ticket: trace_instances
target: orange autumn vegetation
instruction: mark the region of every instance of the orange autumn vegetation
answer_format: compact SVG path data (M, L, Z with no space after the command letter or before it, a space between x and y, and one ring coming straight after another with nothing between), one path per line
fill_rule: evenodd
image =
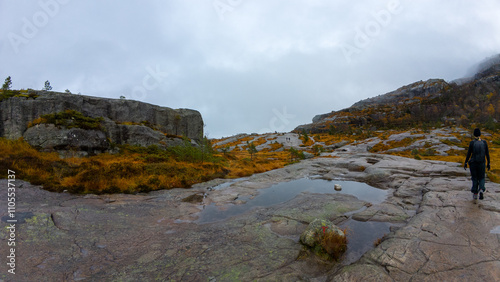
M56 153L39 152L21 140L12 141L0 138L0 166L3 171L10 169L16 171L16 177L30 182L36 185L43 185L46 190L61 192L65 190L74 193L129 193L146 192L154 190L189 187L194 184L217 178L238 178L283 167L295 160L289 150L276 151L284 146L276 142L269 144L271 148L266 148L254 154L252 160L249 152L245 149L235 150L223 153L211 151L209 155L193 157L197 152L183 152L181 148L175 148L165 151L156 147L138 148L123 146L119 154L102 154L95 156L62 158ZM448 156L439 156L429 148L425 148L388 153L410 158L456 162L458 166L462 166L470 139L456 135L461 142L441 141L466 149L464 150L447 150ZM488 174L489 180L500 183L500 134L494 133L485 137L489 145L491 160L491 170ZM314 134L312 144L320 146L317 141L328 145L345 140L350 142L362 140L365 134L339 134L335 135L325 134ZM389 142L381 148L380 152L393 148L409 145L413 141L409 138L398 142ZM384 139L399 132L372 132L369 136ZM246 140L237 140L235 144L245 144L256 137L246 137ZM253 142L258 143L265 139L260 138Z
M216 178L232 178L248 176L257 173L267 171L285 166L290 158L288 152L257 152L251 161L248 151L232 152L224 154L214 152L204 160L198 159L180 158L178 153L162 150L156 147L140 148L129 146L124 146L119 154L110 154L106 153L88 157L81 157L60 158L57 153L39 152L21 139L14 141L0 138L0 167L5 171L9 169L16 171L17 178L25 180L35 185L42 185L46 190L61 192L65 190L72 193L128 193L147 192L161 189L186 188L196 183L204 182Z
M144 148L141 152L130 150L125 148L122 153L116 155L106 154L82 158L75 157L62 159L57 153L51 153L39 152L23 141L19 140L14 141L0 138L0 167L5 171L9 169L16 171L17 178L25 180L36 185L43 185L46 190L61 192L65 190L74 193L112 193L121 192L125 193L148 192L148 191L178 187L189 187L193 184L224 176L226 172L222 158L204 162L194 161L180 161L171 153L159 153L159 149Z
M321 248L321 250L316 250L322 253L326 253L330 259L337 261L340 259L347 249L348 240L347 237L347 231L345 228L343 231L344 235L341 235L334 231L325 230L323 234L317 234L318 239L319 243L318 248Z
M228 178L235 178L247 176L257 173L265 172L271 170L283 167L289 163L290 157L290 153L285 151L279 152L259 152L254 155L253 160L251 160L250 155L247 151L240 151L238 152L231 152L229 155L229 161L227 165L230 171L227 175Z
M377 144L369 151L374 152L386 151L393 148L404 147L411 145L413 143L418 140L423 139L425 138L423 137L414 138L410 137L408 137L399 141L395 141L381 142Z
M276 143L272 143L268 145L271 148L266 148L262 149L262 152L266 152L275 151L283 147L283 144L275 142Z
M253 142L255 146L258 146L267 142L266 138L262 137L258 139L256 139L258 140Z

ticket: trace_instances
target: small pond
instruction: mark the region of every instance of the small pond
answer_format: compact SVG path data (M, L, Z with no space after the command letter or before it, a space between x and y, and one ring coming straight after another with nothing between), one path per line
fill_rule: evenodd
M319 179L304 178L293 181L279 183L267 188L261 189L258 195L252 199L243 197L237 199L247 202L243 204L230 206L226 209L222 210L217 206L213 205L206 206L200 215L197 223L208 223L223 220L243 213L255 207L265 207L286 202L292 199L302 192L322 193L329 194L340 193L353 195L359 199L374 204L378 204L384 201L387 196L388 191L376 188L364 183L349 181L329 180ZM342 191L334 191L334 184L341 184ZM215 186L214 190L222 188ZM221 184L226 188L228 184Z
M341 264L348 265L355 262L360 259L363 254L374 248L374 245L377 240L382 238L386 234L390 233L390 227L396 225L396 224L385 222L376 222L372 221L362 222L351 219L338 227L347 229L348 247Z
M212 204L205 207L196 223L202 224L224 220L233 216L239 215L257 207L266 207L286 202L292 199L302 192L320 193L329 194L340 193L353 195L359 199L374 204L378 204L383 202L387 198L388 190L378 189L367 184L353 181L327 180L315 178L303 178L294 181L279 183L267 188L259 190L259 194L253 198L245 197L238 198L238 200L244 200L245 204L225 206L223 209ZM390 232L390 227L395 224L384 222L362 222L350 219L339 226L347 229L349 238L348 249L341 264L347 265L356 261L366 252L374 247L374 242ZM227 188L229 184L225 183L212 188L214 190ZM342 188L341 192L334 190L334 184L340 184Z

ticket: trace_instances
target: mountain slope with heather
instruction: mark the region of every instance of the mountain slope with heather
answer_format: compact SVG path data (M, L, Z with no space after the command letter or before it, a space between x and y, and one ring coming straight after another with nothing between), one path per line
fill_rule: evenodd
M458 126L469 127L478 125L491 130L496 130L500 116L500 54L479 65L477 73L473 77L447 82L441 79L431 79L410 84L388 93L360 101L345 109L315 116L312 123L295 127L294 132L321 133L335 133L348 132L354 129L369 130L400 129L408 129L416 127L439 126Z

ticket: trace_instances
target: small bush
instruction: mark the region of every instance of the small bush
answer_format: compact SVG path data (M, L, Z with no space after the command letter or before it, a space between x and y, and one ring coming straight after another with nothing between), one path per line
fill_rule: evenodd
M152 187L148 185L145 184L141 184L136 187L136 191L140 193L147 193L153 191Z
M316 234L321 237L319 239L320 244L318 245L323 249L319 251L322 251L328 255L331 259L338 261L346 251L348 242L346 230L343 230L344 236L339 234L334 231L329 231L328 229L324 229L323 234Z
M421 155L424 156L434 156L438 153L437 152L435 149L429 148L428 149L424 151Z
M319 155L320 153L324 151L324 150L323 146L319 145L314 145L313 147L313 151L315 155Z
M29 127L39 124L53 124L57 126L63 126L69 128L80 128L88 130L102 130L101 122L104 120L102 117L94 118L84 116L83 114L77 111L73 110L66 110L62 112L44 115L32 121L28 126Z
M305 159L305 155L304 155L303 151L300 151L292 147L289 149L290 155L290 161L292 162Z
M386 239L387 235L388 234L384 234L382 237L375 240L373 245L375 246L373 247L377 247L379 245Z

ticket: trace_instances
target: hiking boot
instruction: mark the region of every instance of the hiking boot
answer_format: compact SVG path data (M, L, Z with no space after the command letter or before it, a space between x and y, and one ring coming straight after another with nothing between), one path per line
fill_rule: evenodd
M478 196L477 192L476 194L475 192L473 195L473 200L477 200Z
M479 195L479 199L481 200L485 199L484 198L483 192L480 192Z

